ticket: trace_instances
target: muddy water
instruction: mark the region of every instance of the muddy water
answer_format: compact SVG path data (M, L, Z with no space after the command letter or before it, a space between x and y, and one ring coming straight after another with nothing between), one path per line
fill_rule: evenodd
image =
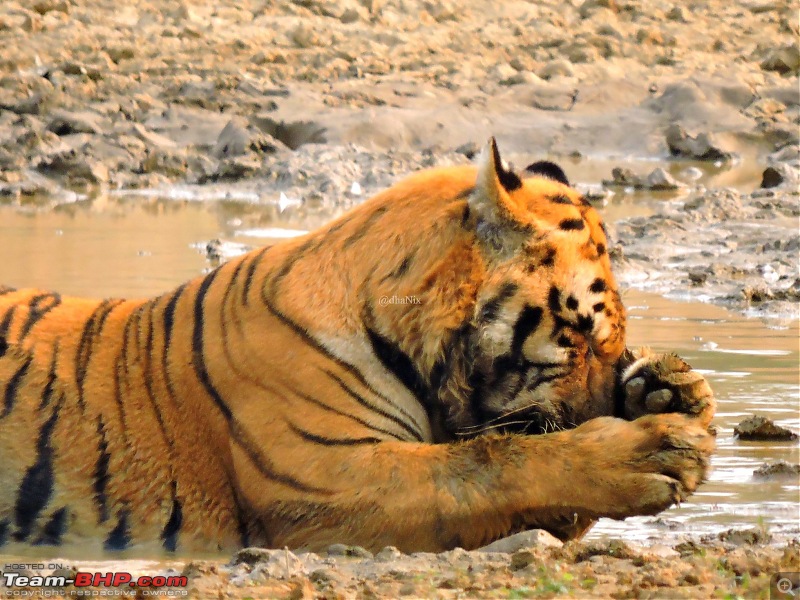
M753 479L753 470L764 463L780 459L798 463L797 443L742 443L733 438L732 429L746 414L762 414L795 431L800 430L800 407L798 403L798 324L748 319L718 307L694 303L679 303L633 291L624 296L630 313L630 345L650 345L655 351L675 350L708 376L719 400L719 411L714 423L719 427L718 446L711 479L690 501L655 518L639 518L620 523L602 520L589 535L595 537L614 535L643 541L672 539L687 533L713 533L732 527L762 527L781 538L800 533L800 487L797 479L764 482ZM144 296L162 293L208 268L204 250L205 241L217 237L249 245L265 243L262 235L290 235L303 226L288 210L286 218L265 217L264 207L243 201L191 201L105 196L94 199L53 206L32 201L22 207L0 204L0 244L5 256L0 262L0 282L16 286L36 286L84 296ZM624 212L624 206L609 206L609 213Z

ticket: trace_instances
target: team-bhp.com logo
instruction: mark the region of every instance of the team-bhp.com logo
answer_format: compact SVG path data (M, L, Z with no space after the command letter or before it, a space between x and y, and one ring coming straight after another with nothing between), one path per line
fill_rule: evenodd
M57 575L31 575L14 572L2 572L4 588L2 596L18 598L34 597L81 596L115 596L119 597L130 596L141 597L145 596L182 597L187 595L188 580L186 576L165 576L161 575L149 576L145 575L135 576L128 572L78 572L71 576ZM76 589L63 589L72 586Z

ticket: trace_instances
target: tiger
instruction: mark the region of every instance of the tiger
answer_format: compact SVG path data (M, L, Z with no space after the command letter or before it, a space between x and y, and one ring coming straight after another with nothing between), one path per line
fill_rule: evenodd
M566 540L581 537L598 519L653 515L685 500L707 478L714 441L710 424L716 402L707 381L678 356L626 348L626 313L612 272L606 233L598 212L575 190L558 164L540 160L519 172L504 162L492 137L475 163L419 171L307 235L252 250L157 298L89 300L35 289L0 288L0 545L78 548L85 552L206 552L253 546L320 551L337 542L374 550L391 545L405 552L477 548L513 533L538 527Z

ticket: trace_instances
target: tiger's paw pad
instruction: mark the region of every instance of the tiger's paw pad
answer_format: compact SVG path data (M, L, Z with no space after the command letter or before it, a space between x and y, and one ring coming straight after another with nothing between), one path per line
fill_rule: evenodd
M651 354L648 350L644 349L639 352L639 357L631 356L632 361L622 372L621 381L625 398L625 418L632 420L647 414L657 414L670 412L686 414L697 418L703 426L708 426L715 412L716 404L711 388L705 378L682 359L674 354Z

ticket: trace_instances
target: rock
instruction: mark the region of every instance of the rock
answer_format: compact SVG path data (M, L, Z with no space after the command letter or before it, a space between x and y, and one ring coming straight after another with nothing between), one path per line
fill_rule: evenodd
M515 69L507 63L498 63L490 72L491 76L498 80L502 82L507 81L512 77L517 74L517 70Z
M512 555L511 560L511 570L519 570L524 568L537 561L537 555L529 550L519 550Z
M279 150L282 145L275 140L269 135L250 127L241 119L236 118L228 122L220 134L210 154L216 159L231 158L254 152L258 154L273 153Z
M288 600L312 600L318 596L315 588L309 580L304 578L300 581L295 582L288 596Z
M770 52L760 65L763 70L768 71L775 71L783 75L797 75L800 70L800 47L796 41L795 43L778 48Z
M616 0L587 0L579 7L579 14L582 19L586 19L592 16L597 8L604 8L610 10L616 14L619 10L615 1Z
M776 425L769 418L754 415L743 420L734 428L734 435L738 436L740 440L757 441L794 441L798 439L798 435L783 427Z
M60 136L79 133L99 134L103 130L97 122L97 116L90 113L84 113L62 111L58 111L46 126L46 130L54 133Z
M75 150L67 150L49 155L43 158L37 166L37 170L48 174L61 175L71 184L87 183L92 184L100 184L108 182L110 178L109 170L102 162Z
M686 9L678 4L672 8L667 14L667 18L670 20L675 21L682 23L688 23L687 13Z
M477 143L473 142L468 142L455 148L455 152L463 155L467 158L471 160L480 152L480 148Z
M361 546L350 546L343 544L334 544L329 546L327 551L329 556L343 556L372 559L373 558L373 554Z
M791 464L783 460L778 460L777 462L764 464L753 471L754 478L763 479L768 479L786 477L796 477L800 476L800 464Z
M646 183L647 188L651 190L675 190L681 188L683 185L678 182L662 168L659 167L654 170L647 176Z
M800 182L800 168L784 163L782 164L777 164L767 167L762 174L762 180L759 188L766 189L780 187L789 187L795 190Z
M403 553L399 551L396 547L390 546L386 546L380 551L375 555L375 560L382 562L389 562L397 560L403 556Z
M326 143L326 128L312 121L297 121L293 122L277 121L267 116L260 114L250 119L250 123L262 131L294 151L303 144Z
M732 528L719 533L715 536L702 536L700 541L711 541L716 539L736 545L749 545L770 543L771 535L763 529L758 528L750 529L740 529Z
M680 125L672 124L667 128L666 135L666 142L671 155L677 157L683 157L706 161L729 161L732 157L731 153L724 151L714 144L711 134L701 133L694 137L687 133Z
M557 59L547 63L546 65L539 70L538 75L541 79L548 80L558 76L569 77L574 76L574 69L572 65L568 60L562 59Z
M480 548L476 551L483 552L513 553L525 548L538 547L562 547L562 542L546 531L539 529L535 529L518 533L498 540Z
M644 183L638 175L634 174L632 170L627 168L616 167L612 169L612 180L603 180L602 184L607 187L627 187L640 188L644 187Z
M290 38L296 47L303 49L307 49L317 46L322 46L323 43L318 33L313 29L304 23L300 23L290 34Z

